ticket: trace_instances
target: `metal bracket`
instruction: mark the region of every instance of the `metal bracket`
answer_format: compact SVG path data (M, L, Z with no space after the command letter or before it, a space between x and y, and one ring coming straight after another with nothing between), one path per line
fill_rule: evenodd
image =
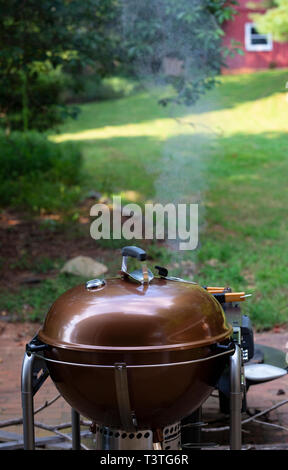
M39 357L35 357L35 360L33 365L32 382L32 390L33 396L34 396L48 377L49 376L49 372L44 359L42 361Z
M154 266L156 267L154 268L158 270L158 274L160 277L161 278L172 281L181 282L197 285L197 283L193 281L186 280L178 277L170 276L169 277L167 268L158 266Z
M122 426L124 430L129 431L135 431L137 426L137 422L135 414L131 409L129 391L127 372L126 363L115 363L115 382L118 407L119 412Z

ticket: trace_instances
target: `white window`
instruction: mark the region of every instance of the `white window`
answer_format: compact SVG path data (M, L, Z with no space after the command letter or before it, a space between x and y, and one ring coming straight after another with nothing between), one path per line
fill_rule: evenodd
M271 51L273 48L272 35L270 34L259 34L254 24L252 23L246 23L245 26L245 47L247 51Z

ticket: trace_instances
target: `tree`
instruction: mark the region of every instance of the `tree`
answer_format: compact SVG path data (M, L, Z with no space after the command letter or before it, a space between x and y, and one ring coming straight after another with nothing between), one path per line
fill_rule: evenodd
M70 74L89 64L97 69L98 75L104 75L113 69L113 36L107 37L105 30L109 24L115 12L115 0L40 0L0 0L1 15L0 20L0 108L2 123L7 127L26 129L33 127L42 130L53 125L61 120L64 108L59 106L59 96L61 89L61 78L57 71L61 67L69 66Z
M251 15L251 16L255 22L257 29L260 33L267 34L271 33L276 41L283 42L288 41L288 0L276 0L267 5L270 6L264 14L255 14Z
M222 41L223 31L221 26L224 21L230 19L235 12L232 6L237 2L220 0L147 0L143 2L132 0L122 0L122 19L123 35L125 42L125 51L130 61L131 67L137 77L143 80L149 80L166 85L171 84L177 92L161 101L165 105L170 101L188 104L193 104L205 91L213 86L220 71L221 67L225 65L225 52L222 47Z

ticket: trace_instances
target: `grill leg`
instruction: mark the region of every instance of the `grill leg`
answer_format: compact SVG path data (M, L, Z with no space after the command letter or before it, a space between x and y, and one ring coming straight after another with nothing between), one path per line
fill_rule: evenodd
M35 446L34 421L34 415L33 392L33 370L34 358L33 354L29 356L25 354L22 366L21 383L22 413L23 411L23 428L24 450L34 450Z
M230 450L241 450L242 444L242 437L241 416L242 404L241 381L241 373L242 365L241 350L238 344L236 347L234 354L230 358Z
M71 412L72 420L72 450L80 450L81 446L80 426L80 416L79 414L76 410L72 408Z
M49 375L44 359L37 357L33 354L26 352L23 359L21 375L21 394L22 402L23 424L23 430L24 450L34 450L35 446L34 417L34 403L33 398L46 379Z

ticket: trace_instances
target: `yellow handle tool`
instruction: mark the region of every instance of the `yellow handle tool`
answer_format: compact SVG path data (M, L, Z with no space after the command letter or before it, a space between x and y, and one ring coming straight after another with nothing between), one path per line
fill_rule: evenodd
M251 296L253 294L245 294L245 292L237 292L233 293L233 292L224 293L218 292L216 292L212 294L220 303L234 302L245 301L246 298Z

